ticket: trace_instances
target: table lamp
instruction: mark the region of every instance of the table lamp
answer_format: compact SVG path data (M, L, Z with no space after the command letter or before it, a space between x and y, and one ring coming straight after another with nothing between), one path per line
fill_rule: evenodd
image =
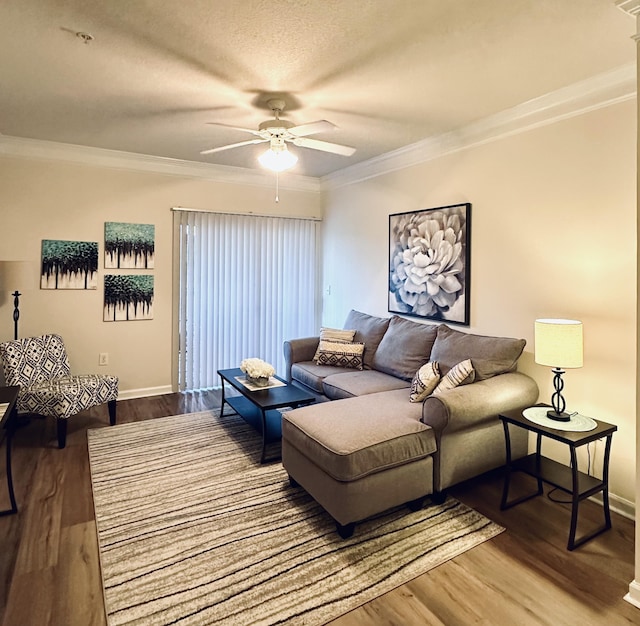
M583 327L581 321L562 319L537 319L535 323L535 362L542 365L553 367L554 378L553 382L555 391L552 396L552 402L553 410L547 411L547 417L557 421L570 421L570 414L565 411L566 404L562 394L564 383L562 377L565 368L578 368L583 366Z
M14 297L14 309L13 313L14 327L14 339L18 340L18 322L20 314L19 307L19 299L21 295L19 289L26 290L32 288L34 280L32 263L25 261L0 261L0 290L11 293Z

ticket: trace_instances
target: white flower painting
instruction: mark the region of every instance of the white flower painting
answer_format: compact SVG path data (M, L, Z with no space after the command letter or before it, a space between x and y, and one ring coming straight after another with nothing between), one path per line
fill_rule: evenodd
M389 215L390 264L389 269L389 311L414 316L469 325L470 202L414 212Z

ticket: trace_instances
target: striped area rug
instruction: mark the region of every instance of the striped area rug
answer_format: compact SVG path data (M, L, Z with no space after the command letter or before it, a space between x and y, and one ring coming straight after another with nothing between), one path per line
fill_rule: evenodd
M202 412L92 430L88 433L90 462L106 608L109 625L229 625L322 624L410 580L503 531L501 527L450 497L442 506L428 506L414 513L403 507L357 525L353 538L341 541L329 516L300 488L292 488L280 463L259 465L260 436L235 415L220 420L216 412Z

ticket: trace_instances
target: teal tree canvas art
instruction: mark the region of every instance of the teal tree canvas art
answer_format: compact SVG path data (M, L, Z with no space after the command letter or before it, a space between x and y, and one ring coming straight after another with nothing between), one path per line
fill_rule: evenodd
M114 222L105 222L105 269L154 269L155 249L155 226L151 224L138 224Z
M153 319L154 279L153 275L111 275L107 274L104 278L104 321L124 321Z
M41 289L78 289L93 290L97 288L98 252L98 242L55 240L42 240Z

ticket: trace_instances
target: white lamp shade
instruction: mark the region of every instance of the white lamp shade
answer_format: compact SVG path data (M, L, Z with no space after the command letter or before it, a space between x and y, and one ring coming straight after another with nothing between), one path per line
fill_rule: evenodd
M286 144L281 147L271 148L262 154L258 159L261 165L266 168L273 171L280 172L288 169L294 166L298 160L297 156L293 154L287 149Z
M32 263L27 261L0 261L0 290L6 292L23 291L33 289L36 283L34 268Z
M535 323L535 362L542 365L561 368L578 368L583 366L583 327L582 322L576 320L556 319L537 319Z

